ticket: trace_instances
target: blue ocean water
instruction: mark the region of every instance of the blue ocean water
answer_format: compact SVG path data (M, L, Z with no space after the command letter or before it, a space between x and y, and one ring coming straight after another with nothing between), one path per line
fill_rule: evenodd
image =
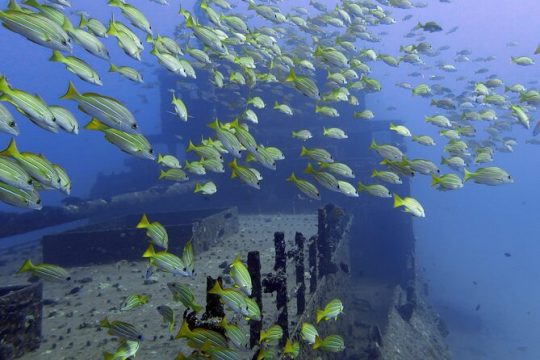
M429 301L448 323L450 332L448 342L455 359L538 359L540 353L535 336L539 318L537 278L540 274L537 263L538 185L539 172L538 147L524 142L532 137L532 131L515 124L508 134L518 142L510 153L495 152L493 164L502 168L512 175L515 183L493 187L467 182L462 189L440 192L431 187L431 177L418 175L410 179L410 194L422 203L427 217L413 219L418 269L429 284ZM396 86L397 82L438 84L455 96L470 90L471 84L494 75L508 85L520 83L531 89L537 89L538 67L512 65L511 56L534 56L539 28L535 15L540 11L537 1L453 0L449 2L429 1L425 8L403 9L388 6L384 1L370 3L380 5L396 20L396 24L371 26L369 30L379 38L379 42L356 41L357 49L374 49L378 54L401 55L400 46L417 43L422 35L434 50L446 46L435 56L420 56L425 65L400 64L396 69L380 61L365 61L371 68L370 76L382 84L381 92L357 92L362 106L375 112L375 118L365 122L394 121L407 126L413 134L428 135L435 139L437 147L425 147L404 138L407 158L427 159L439 165L446 140L437 134L440 129L424 122L424 116L452 112L430 106L430 98L414 97L410 91ZM170 132L170 122L164 130L162 104L170 101L163 96L163 70L145 48L141 63L129 58L119 49L114 38L102 39L116 65L134 66L144 77L145 84L134 84L109 71L109 62L92 57L76 45L73 54L89 61L105 83L100 88L80 81L60 64L47 61L52 51L3 28L0 32L0 72L14 87L38 94L50 105L59 104L75 113L81 127L90 119L71 101L58 100L66 92L68 81L73 81L80 92L95 91L118 99L136 115L141 132L146 135ZM208 178L217 179L219 204L233 206L245 201L262 213L276 211L277 204L268 205L259 198L290 196L291 204L282 205L286 214L294 204L313 209L322 204L298 197L292 185L284 180L293 170L300 175L307 161L299 161L300 142L271 130L292 130L308 127L317 129L313 140L305 145L328 148L351 157L372 156L365 143L355 136L364 124L364 120L352 120L350 107L339 105L341 117L333 120L314 115L312 103L305 104L303 98L288 87L275 93L263 93L268 108L260 113L261 131L252 125L254 135L265 144L284 144L285 160L277 162L278 172L263 171L262 189L258 191L236 184L233 192L219 191L234 181L227 173ZM108 144L100 133L82 130L79 135L53 134L38 128L8 105L22 132L16 139L19 149L42 154L68 171L72 184L72 197L89 198L98 175L129 171L129 164L148 161L130 157ZM238 93L233 89L222 92L216 106L223 114L199 104L187 109L208 116L179 123L173 134L179 143L177 155L182 161L188 157L183 150L189 140L213 134L205 125L216 116L222 121L231 121L236 112L225 107L232 104L241 112L244 104L238 102ZM144 13L152 25L154 33L172 36L181 19L177 12L180 2L171 0L168 7L144 0L132 0L132 4ZM76 24L76 10L83 10L106 23L113 13L120 19L120 13L103 2L73 0L70 18ZM201 100L215 95L204 70L197 81L181 79L180 94ZM359 199L345 199L342 194L321 190L323 202L342 203L346 210L355 208L354 202L365 201L367 194L360 194ZM414 38L405 37L417 22L435 21L444 29L440 32L421 32ZM338 126L352 135L348 140L334 140L321 137L322 126ZM290 119L271 110L274 100L289 101L297 114ZM41 192L43 205L59 206L66 195L56 191ZM286 15L296 6L309 7L308 1L284 1L273 4ZM211 207L214 200L190 194L185 197L195 207ZM369 170L356 163L350 165L360 175L353 181L371 182ZM471 122L477 129L477 140L487 140L486 122ZM470 61L456 62L456 52L470 50ZM183 8L203 16L192 1L181 1ZM254 28L261 25L276 26L263 19L254 18L248 23ZM499 118L513 121L507 108L496 108ZM241 16L252 17L244 2L236 1ZM529 107L528 112L533 128L539 115L535 107ZM455 64L456 72L444 72L437 67L443 64ZM7 145L11 137L0 132L0 149ZM0 203L0 211L10 212L23 211ZM375 136L379 142L389 141L389 131ZM154 152L167 153L166 145L157 144ZM392 191L406 196L408 191L391 186ZM391 199L380 199L387 208L391 210ZM324 81L324 71L317 74L322 89ZM157 185L159 171L156 165L153 185ZM494 60L486 62L473 59L492 56ZM112 186L111 193L122 193L124 189ZM445 76L440 81L429 80L432 75ZM330 10L338 3L323 1ZM480 67L488 69L487 73L475 74ZM239 93L245 97L250 92L240 88ZM439 166L443 173L451 172L449 168ZM454 33L446 34L452 27L458 27ZM403 21L403 17L410 14L413 18ZM419 71L420 77L408 76ZM503 87L494 91L503 94ZM312 7L309 15L317 13Z

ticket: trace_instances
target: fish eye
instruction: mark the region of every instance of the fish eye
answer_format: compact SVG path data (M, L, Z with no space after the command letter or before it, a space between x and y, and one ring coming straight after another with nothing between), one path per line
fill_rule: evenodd
M14 127L16 126L16 123L13 121L9 123L9 126L13 128Z
M138 335L137 338L139 340L143 340L143 335Z
M69 277L66 277L66 281L70 281L71 280L71 276L67 276Z
M149 149L149 153L152 154L153 154L153 149Z
M131 127L133 129L137 129L137 124L132 124Z

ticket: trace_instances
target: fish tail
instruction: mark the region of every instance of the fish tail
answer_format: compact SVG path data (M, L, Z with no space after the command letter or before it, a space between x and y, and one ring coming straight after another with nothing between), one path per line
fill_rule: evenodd
M55 50L53 50L51 57L50 56L49 61L58 62L63 62L61 61L65 58L64 57L59 51Z
M103 131L107 129L108 127L95 118L92 118L92 120L84 126L85 129L90 130L94 130Z
M122 7L124 4L119 0L110 0L106 3L111 6L116 7L122 8Z
M9 82L8 84L7 79L5 76L1 75L0 78L0 92L7 93L10 89Z
M167 173L165 171L161 170L160 169L160 174L158 179L164 179L162 178L166 177Z
M116 72L118 71L118 67L111 63L108 71L111 72Z
M305 169L304 170L305 173L309 174L313 174L315 172L313 167L311 163L308 163Z
M146 258L150 258L155 255L155 251L151 243L148 247L147 250L143 253L142 257Z
M140 229L141 228L147 228L150 224L147 218L146 214L143 214L140 221L139 222L136 226L136 228Z
M464 169L464 182L465 182L474 177L474 173L469 171L466 169Z
M203 306L196 304L191 304L191 309L196 313L200 312L203 308Z
M209 290L208 291L209 294L220 294L223 290L218 281L216 281L213 287Z
M294 172L292 172L290 176L286 179L287 181L296 182L297 180L296 176Z
M302 146L300 156L304 156L308 154L308 151L306 147Z
M213 122L209 123L208 126L209 127L213 129L219 129L220 127L219 120L216 118Z
M241 264L242 262L241 263L241 258L239 254L237 254L234 259L230 266L231 267L232 267L237 264Z
M248 9L250 10L254 10L255 8L255 3L251 0L249 0L249 4Z
M441 164L445 165L448 164L448 160L446 158L442 157L441 158Z
M2 151L0 151L0 155L3 155L13 157L14 157L20 154L17 148L16 143L14 139L11 139L11 140L7 148Z
M17 272L17 273L28 272L33 270L35 266L32 263L30 259L26 259L20 268Z
M291 82L295 81L296 77L296 75L294 71L294 70L291 69L285 81L287 82Z
M364 191L367 189L366 185L365 185L359 181L357 185L357 189L359 192Z
M66 93L60 98L63 99L72 99L78 96L79 95L76 89L71 81L70 80Z
M186 18L185 22L185 26L188 28L193 28L195 25L195 23L192 16L190 15Z
M316 336L315 341L313 345L313 349L318 349L322 344L322 342L319 336Z
M186 149L187 152L192 151L194 151L196 148L192 142L193 141L189 140L189 143L187 148Z
M317 324L324 318L325 314L324 310L317 310L316 315L316 322Z
M370 150L373 150L377 148L377 145L375 139L372 139L371 143L369 147Z
M111 353L107 352L103 352L103 356L104 360L112 360L114 359L114 355Z
M61 26L63 30L65 30L67 32L71 31L74 28L72 23L71 23L67 17L65 17L63 22Z
M163 156L160 154L158 154L157 161L159 163L163 161Z
M400 195L394 194L394 202L393 207L396 208L403 205L403 199L398 196Z
M105 32L109 35L116 36L119 34L117 29L116 28L114 24L114 16L109 22L107 32Z
M85 14L81 14L80 17L79 25L78 26L79 28L83 28L87 26L87 20L85 16L83 15Z
M111 324L110 323L107 317L103 318L105 319L100 320L99 325L101 326L99 327L105 328L109 328Z
M187 323L185 319L184 319L182 323L181 327L178 332L175 338L176 339L185 338L190 336L191 332Z
M375 169L374 169L371 175L371 177L376 177L378 174L377 170Z
M198 193L198 192L202 191L202 186L198 183L196 183L195 186L194 193Z
M432 179L431 186L436 186L434 185L440 184L441 181L440 178L439 178L432 174Z

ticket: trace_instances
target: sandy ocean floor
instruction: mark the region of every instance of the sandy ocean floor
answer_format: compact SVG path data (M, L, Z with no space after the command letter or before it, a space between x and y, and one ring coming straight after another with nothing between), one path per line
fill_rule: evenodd
M228 272L227 266L237 254L241 254L243 261L247 261L247 251L259 250L261 254L262 275L271 272L274 262L273 233L277 231L284 231L288 251L293 247L295 231L301 231L307 239L317 232L317 215L239 215L240 232L224 240L221 245L201 254L196 254L196 274L193 278L179 277L164 273L154 273L155 283L145 285L144 278L148 261L129 262L125 261L100 266L71 268L72 281L64 284L44 283L43 342L39 349L22 357L23 360L46 359L101 359L103 351L114 352L119 342L98 326L99 321L104 318L131 322L142 330L145 338L137 355L137 359L173 359L179 351L189 352L184 340L172 340L180 326L181 318L185 309L182 304L174 302L165 283L173 281L189 285L200 305L205 305L206 276L216 277ZM41 262L41 248L37 245L3 250L0 254L0 282L3 286L25 284L27 275L13 275L26 258L30 258L36 263ZM148 304L131 311L118 311L124 298L132 294L151 294L152 298ZM167 305L174 309L178 320L172 335L167 328L156 308L160 305ZM264 328L275 322L275 295L263 294ZM294 295L294 266L289 260L288 271L288 289L292 300ZM290 301L289 319L295 321L295 301ZM225 276L225 283L230 285L230 280ZM239 324L246 324L245 320L240 320Z

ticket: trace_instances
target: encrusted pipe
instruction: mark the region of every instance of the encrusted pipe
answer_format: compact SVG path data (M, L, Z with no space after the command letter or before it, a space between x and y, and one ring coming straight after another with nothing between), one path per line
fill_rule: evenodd
M317 235L313 235L309 240L308 245L308 259L310 278L310 294L313 294L317 289L317 273L318 275L317 256Z
M248 253L248 258L247 263L252 283L252 291L251 298L253 298L258 305L261 310L261 315L263 310L262 299L261 272L260 255L258 251L252 251ZM249 321L250 329L250 348L252 348L258 344L262 327L262 317L260 321L252 320Z
M302 314L305 310L305 292L306 288L304 278L305 269L304 264L304 248L305 238L302 233L296 231L295 238L295 242L296 248L295 253L296 289L297 311L297 315Z
M222 284L222 279L223 278L219 277L215 279L210 276L207 276L207 288L206 303L206 307L205 312L202 317L203 320L214 318L223 318L225 315L223 305L220 300L220 296L216 294L211 294L207 292L215 285L215 281L218 281L221 286Z

